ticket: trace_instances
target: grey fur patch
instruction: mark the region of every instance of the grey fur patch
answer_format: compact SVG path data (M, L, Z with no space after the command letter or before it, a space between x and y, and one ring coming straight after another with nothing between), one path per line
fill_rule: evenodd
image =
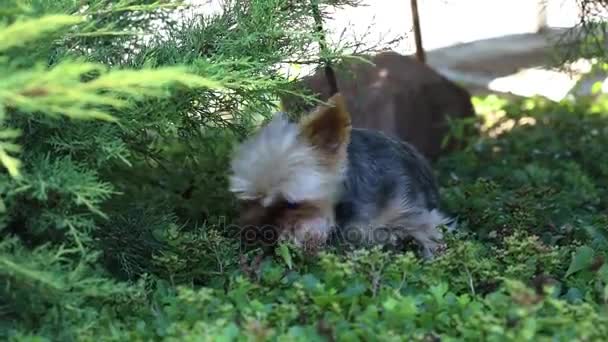
M409 203L416 207L432 210L438 208L439 200L437 185L431 168L426 160L409 144L394 140L379 132L362 129L352 129L351 142L348 148L348 161L347 172L340 203L338 203L337 211L339 223L363 219L367 216L374 216L391 198L405 194Z
M348 161L346 178L342 186L340 199L335 208L338 234L345 233L345 229L352 229L351 225L364 225L356 229L363 234L371 233L380 228L373 225L390 223L394 226L387 230L398 236L407 235L414 236L419 242L436 239L441 234L436 232L436 225L447 224L450 220L439 211L439 200L438 187L432 170L426 159L412 146L405 142L395 140L379 132L362 129L353 129L348 150ZM386 216L386 210L393 210L398 215L391 215L391 222L377 222L378 217ZM388 241L367 241L374 245L388 243ZM395 202L399 204L395 209Z

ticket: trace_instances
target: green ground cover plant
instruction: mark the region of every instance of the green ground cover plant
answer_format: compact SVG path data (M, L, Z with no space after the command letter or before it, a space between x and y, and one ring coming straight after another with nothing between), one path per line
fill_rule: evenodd
M480 115L475 122L455 122L452 138L460 140L464 148L441 159L434 165L441 183L442 199L446 208L459 217L460 229L447 237L447 252L431 262L424 262L410 249L398 252L375 249L346 251L328 250L318 255L305 255L284 244L264 258L259 250L244 251L225 229L235 214L234 202L227 191L226 171L232 147L277 107L276 99L281 92L296 91L275 65L296 59L310 60L308 48L317 44L310 8L299 1L277 0L231 1L222 15L197 16L180 26L174 14L185 9L173 1L36 1L3 1L0 14L0 339L12 341L371 341L376 340L599 341L608 336L608 152L608 98L570 99L555 103L541 99L507 100L492 96L474 99ZM461 136L463 124L478 126L479 135Z

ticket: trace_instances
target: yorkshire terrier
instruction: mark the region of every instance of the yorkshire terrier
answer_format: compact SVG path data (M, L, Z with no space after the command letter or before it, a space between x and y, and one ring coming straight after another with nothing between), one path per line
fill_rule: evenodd
M454 230L454 220L445 215L439 208L438 185L428 162L411 144L395 140L377 131L353 128L343 97L339 93L297 122L290 120L285 113L278 112L270 122L242 144L236 152L231 164L230 189L242 205L239 223L241 227L275 227L279 240L289 240L297 246L320 246L336 238L358 246L394 246L405 238L411 237L419 244L424 258L432 258L442 245L441 225Z

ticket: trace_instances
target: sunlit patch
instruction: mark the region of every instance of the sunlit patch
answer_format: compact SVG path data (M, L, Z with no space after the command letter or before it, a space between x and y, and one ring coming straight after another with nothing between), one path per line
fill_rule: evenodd
M523 126L524 125L528 125L532 126L536 124L536 119L533 117L523 117L519 119L518 124Z
M517 73L503 77L496 78L488 84L488 89L528 97L537 96L542 96L550 99L554 101L559 101L566 97L575 86L580 76L570 75L566 73L539 68L533 68L529 69L525 69Z
M536 124L537 120L532 117L523 117L517 120L513 119L507 119L502 121L496 122L492 127L487 127L485 133L490 137L495 138L501 135L510 131L514 128L520 126L532 126Z

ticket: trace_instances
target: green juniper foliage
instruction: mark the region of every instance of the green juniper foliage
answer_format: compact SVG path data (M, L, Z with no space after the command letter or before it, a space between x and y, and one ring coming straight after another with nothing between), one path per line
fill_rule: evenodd
M445 207L460 217L460 232L449 236L446 254L427 264L408 250L399 253L377 250L327 251L318 255L304 255L284 244L271 256L261 257L257 250L241 253L239 243L224 230L234 215L234 204L226 188L226 169L232 147L275 109L278 95L294 90L276 66L284 61L314 61L317 42L311 10L306 1L274 0L230 1L220 14L194 17L181 24L174 19L186 9L175 1L11 1L0 5L0 310L0 339L16 341L281 340L293 341L356 340L603 340L608 334L608 205L608 116L608 100L601 97L556 103L535 99L509 103L493 97L476 100L484 133L462 137L464 123L455 123L454 136L465 149L441 159L437 164Z

